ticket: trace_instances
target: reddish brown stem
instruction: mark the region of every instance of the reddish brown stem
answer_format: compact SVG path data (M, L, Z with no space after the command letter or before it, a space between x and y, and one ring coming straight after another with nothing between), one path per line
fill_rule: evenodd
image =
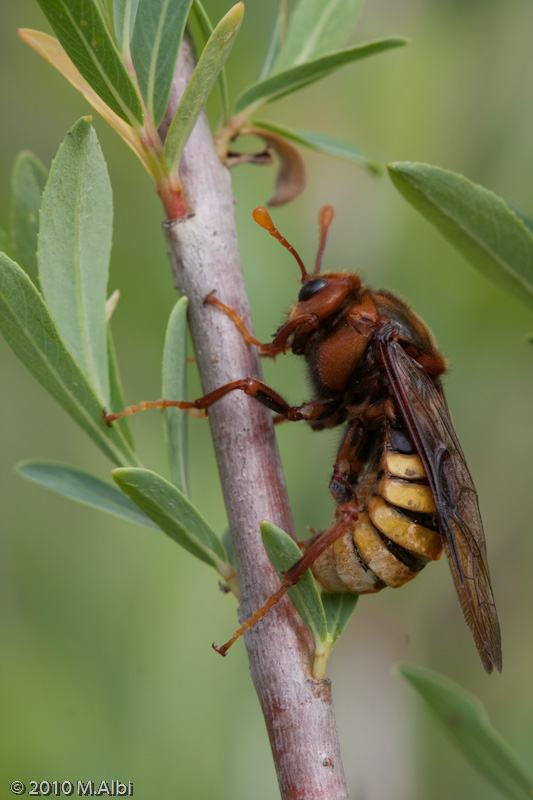
M159 188L158 193L163 204L168 219L180 219L188 214L182 191L173 191L166 182L164 187Z

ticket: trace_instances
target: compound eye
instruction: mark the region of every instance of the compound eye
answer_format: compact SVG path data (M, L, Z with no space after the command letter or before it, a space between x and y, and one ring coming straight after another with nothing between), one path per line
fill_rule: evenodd
M300 302L308 300L311 297L326 286L329 284L326 279L321 278L318 278L305 282L299 293L298 298Z

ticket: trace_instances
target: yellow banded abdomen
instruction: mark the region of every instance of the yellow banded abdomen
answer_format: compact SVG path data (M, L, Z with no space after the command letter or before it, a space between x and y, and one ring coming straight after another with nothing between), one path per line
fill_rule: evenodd
M431 528L435 506L422 461L417 454L403 454L386 448L383 459L384 474L375 482L358 520L313 563L312 570L315 577L326 591L360 594L372 593L388 586L396 588L413 579L429 560L437 560L442 555L441 535Z

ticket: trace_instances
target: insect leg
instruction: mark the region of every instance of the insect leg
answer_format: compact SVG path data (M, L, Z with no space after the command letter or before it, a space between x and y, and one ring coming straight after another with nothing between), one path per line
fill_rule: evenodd
M359 418L348 425L340 445L329 486L330 491L337 504L341 505L355 498L355 485L365 465L366 461L362 452L366 436L366 428Z
M233 643L265 615L273 606L277 604L291 587L296 584L317 558L340 537L357 518L359 514L356 501L352 501L337 510L337 519L333 526L322 534L311 544L302 557L288 570L284 573L281 586L265 601L264 605L255 611L234 634L231 639L222 646L211 645L220 655L225 656Z
M295 585L318 557L352 526L359 516L359 509L354 486L365 465L365 460L360 458L362 445L366 438L366 428L359 418L349 424L340 446L330 484L330 491L338 504L334 523L329 529L310 540L302 557L284 573L281 585L251 617L236 631L231 639L220 647L213 644L213 648L224 657L233 643L266 614L285 594L291 586ZM305 404L303 408L307 419L318 420L322 417L330 417L332 413L331 400L320 398L315 401Z
M284 573L281 585L266 601L234 634L230 640L221 646L213 644L213 648L224 657L232 644L267 613L286 593L291 586L295 585L320 555L351 527L360 515L354 487L357 479L365 465L364 459L358 458L365 438L366 429L361 420L356 418L348 427L340 445L330 484L330 491L338 504L334 523L329 529L310 540L301 558ZM320 415L331 415L331 403L323 398L305 405L313 407L308 418L320 419Z
M203 301L204 305L209 304L213 305L222 310L234 323L248 344L252 344L260 348L264 345L249 332L243 319L229 306L220 301L215 295L215 289L207 295Z
M172 407L184 410L191 409L202 409L207 411L214 403L232 391L239 390L252 397L273 411L290 421L296 421L304 419L314 419L318 413L325 413L324 401L319 400L306 403L300 406L290 406L277 392L260 380L249 377L232 381L193 401L174 401L162 399L144 402L130 406L123 411L115 414L108 414L104 411L104 420L109 425L115 420L142 411L154 408L162 409Z
M249 332L243 319L230 307L215 297L215 291L212 291L204 300L204 304L211 304L222 310L234 323L247 343L258 347L260 356L273 358L282 353L285 353L290 347L288 340L290 336L297 327L307 326L309 331L317 326L317 318L315 314L301 315L284 324L277 333L272 342L262 343Z

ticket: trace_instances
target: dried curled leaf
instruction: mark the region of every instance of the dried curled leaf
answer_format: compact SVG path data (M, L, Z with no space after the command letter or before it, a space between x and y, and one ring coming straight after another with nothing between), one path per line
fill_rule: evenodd
M231 150L228 151L225 159L225 163L228 168L230 168L244 164L252 164L258 166L270 166L274 164L275 160L272 154L269 145L262 150L263 151L249 153L245 152L239 152Z
M306 171L304 161L298 150L282 136L267 130L254 126L247 126L240 131L240 135L253 135L262 139L276 154L279 160L279 168L276 180L274 196L267 203L271 206L280 206L293 200L301 194L306 184Z

